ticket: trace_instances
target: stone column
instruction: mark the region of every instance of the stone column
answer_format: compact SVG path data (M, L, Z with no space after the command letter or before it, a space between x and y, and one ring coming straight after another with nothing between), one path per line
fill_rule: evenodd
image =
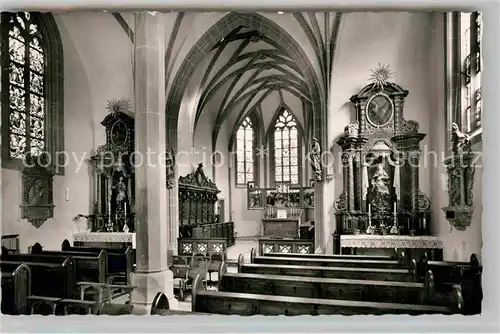
M170 308L178 306L173 294L173 273L168 269L167 256L169 241L167 207L166 172L165 163L159 160L165 157L165 68L164 64L165 46L165 34L164 15L159 13L138 12L136 18L137 19L135 54L135 142L137 154L144 158L140 162L136 155L136 214L135 218L136 238L136 272L132 274L132 284L138 287L133 292L131 302L134 306L134 313L141 314L148 313L155 295L161 291L169 298Z

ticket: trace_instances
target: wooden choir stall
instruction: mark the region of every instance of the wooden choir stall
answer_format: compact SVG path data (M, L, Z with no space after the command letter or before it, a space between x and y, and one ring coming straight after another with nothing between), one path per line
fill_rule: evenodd
M334 204L336 212L336 226L334 234L334 253L340 254L343 248L353 250L358 249L391 248L398 247L413 251L429 249L431 254L437 258L442 257L442 243L439 238L430 236L430 200L420 189L419 179L420 143L426 135L419 132L418 122L403 119L404 98L410 93L395 83L385 82L381 84L373 83L366 86L356 95L350 98L356 109L357 121L346 126L344 134L337 142L342 149L343 183L343 191Z
M217 238L226 240L228 247L234 245L235 241L234 234L234 222L219 222L216 214L215 207L219 191L214 183L206 177L203 171L203 165L199 164L197 168L194 172L179 178L179 235L180 239L204 239Z

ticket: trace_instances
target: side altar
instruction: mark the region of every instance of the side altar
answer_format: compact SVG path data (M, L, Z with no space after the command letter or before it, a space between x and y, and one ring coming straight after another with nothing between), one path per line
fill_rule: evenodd
M387 241L410 240L413 236L417 239L430 234L430 199L421 191L419 182L420 162L420 144L427 134L420 133L418 123L404 118L404 101L409 92L398 85L388 81L390 72L387 66L374 71L374 80L350 99L356 111L356 121L346 126L343 134L336 143L342 148L343 190L334 203L336 222L335 230L333 234L334 252L338 254L348 243L363 241L366 249L370 245L375 246L387 237Z
M135 134L134 119L129 111L130 103L126 100L113 100L108 103L107 108L109 112L101 123L105 129L106 142L98 147L95 154L89 159L93 172L93 211L90 215L79 214L74 219L86 218L88 222L87 231L74 234L73 239L75 245L112 247L135 246L135 229L134 225L135 213L135 171L134 166Z

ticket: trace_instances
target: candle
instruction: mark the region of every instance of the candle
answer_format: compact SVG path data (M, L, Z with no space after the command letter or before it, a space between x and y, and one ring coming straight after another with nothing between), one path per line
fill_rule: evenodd
M369 204L368 207L368 213L371 213L371 204Z
M397 204L398 203L394 202L394 213L398 212L397 211Z

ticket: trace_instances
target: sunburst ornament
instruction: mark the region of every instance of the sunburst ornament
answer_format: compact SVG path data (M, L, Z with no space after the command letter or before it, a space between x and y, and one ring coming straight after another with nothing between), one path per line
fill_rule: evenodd
M113 99L108 101L108 103L106 109L111 113L117 116L119 112L125 113L129 112L130 106L130 101L124 98L122 98L118 100Z
M394 74L391 70L389 65L382 65L379 63L377 68L373 70L369 70L373 73L370 77L370 81L374 84L374 87L382 88L389 83L392 78Z

